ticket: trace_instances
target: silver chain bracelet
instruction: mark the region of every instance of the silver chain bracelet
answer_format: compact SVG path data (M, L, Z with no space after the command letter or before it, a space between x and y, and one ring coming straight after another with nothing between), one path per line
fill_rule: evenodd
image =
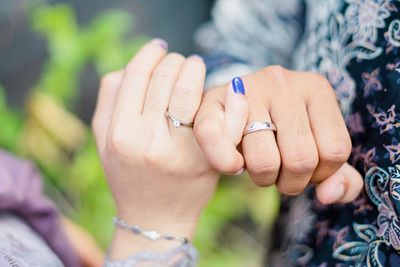
M174 241L178 241L182 243L183 244L188 244L189 240L186 238L179 238L172 236L174 235L166 234L161 234L157 231L153 230L145 230L141 228L141 227L137 225L133 225L129 224L122 219L120 218L114 217L113 220L113 224L117 227L131 232L136 235L141 235L150 240L154 241L159 240Z

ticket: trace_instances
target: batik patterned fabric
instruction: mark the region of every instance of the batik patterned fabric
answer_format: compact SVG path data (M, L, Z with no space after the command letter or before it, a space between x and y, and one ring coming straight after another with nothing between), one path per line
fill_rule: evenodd
M213 14L213 21L203 27L197 35L198 42L210 56L210 84L219 83L227 80L234 75L241 75L266 65L277 64L293 69L317 72L325 76L334 88L353 140L353 152L349 162L364 176L365 190L352 204L324 206L317 202L312 188L302 196L285 199L283 204L267 266L400 266L400 0L292 0L288 1L274 0L219 0Z

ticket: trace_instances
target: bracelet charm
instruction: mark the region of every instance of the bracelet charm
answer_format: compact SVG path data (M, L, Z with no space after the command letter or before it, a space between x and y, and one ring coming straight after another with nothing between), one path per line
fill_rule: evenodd
M129 224L122 219L120 218L114 217L113 220L113 224L117 227L124 229L131 232L136 235L141 235L146 238L152 241L161 240L174 241L178 241L182 243L183 244L188 244L189 240L185 237L179 238L169 234L161 234L157 231L153 230L145 230L141 228L141 227L137 225L133 225Z

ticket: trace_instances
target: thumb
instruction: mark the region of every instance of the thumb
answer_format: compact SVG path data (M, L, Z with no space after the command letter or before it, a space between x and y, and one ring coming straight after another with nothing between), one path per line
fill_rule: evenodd
M245 89L244 84L241 78L235 77L229 87L226 94L225 105L225 126L231 138L231 140L235 146L239 145L242 139L244 130L247 122L248 116L248 104L247 100L245 96Z
M229 87L227 91L225 102L225 126L233 144L235 147L239 145L243 137L244 130L248 119L248 104L247 100L245 96L245 89L244 84L241 78L235 77ZM244 166L234 175L241 175L245 170Z
M363 179L358 171L348 163L345 163L338 171L322 182L316 186L316 194L319 201L324 204L347 203L353 201L360 193L363 187Z

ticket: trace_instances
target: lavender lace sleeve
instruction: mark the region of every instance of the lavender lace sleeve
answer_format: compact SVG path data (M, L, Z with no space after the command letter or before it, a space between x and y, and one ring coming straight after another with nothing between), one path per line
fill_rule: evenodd
M20 246L24 245L24 241L28 242L26 251L23 249L19 249L24 253L23 257L33 257L41 254L34 252L41 246L33 246L29 245L35 240L34 235L37 235L56 255L61 260L65 266L80 266L79 260L60 223L60 216L54 204L45 195L43 191L42 178L40 173L34 165L28 161L14 157L14 156L0 149L0 253L5 251L4 245L11 245L7 248L13 250L11 256L17 261L20 257L14 253L16 251L15 247L11 247L12 244ZM37 261L35 265L31 263L27 264L11 265L12 266L40 266L44 267L51 266L60 266L55 264L46 265L41 261ZM26 224L33 234L20 235L23 233L21 224ZM19 242L10 243L10 237L16 238ZM6 227L15 223L15 229L11 229ZM16 231L17 224L21 227L22 231ZM1 215L7 211L10 215L6 216ZM23 237L33 236L32 238L25 238ZM44 259L47 257L39 257L39 259ZM32 247L34 250L27 250ZM16 216L11 219L11 215Z
M65 265L61 262L59 258L50 248L42 236L26 223L26 221L20 217L11 213L4 212L0 212L0 267L64 267ZM72 267L77 265L68 265Z
M196 249L190 244L185 244L178 247L172 249L166 253L162 254L155 252L145 252L137 254L132 256L127 259L121 260L111 260L107 257L105 261L104 267L169 267L195 267L197 262L198 254Z

